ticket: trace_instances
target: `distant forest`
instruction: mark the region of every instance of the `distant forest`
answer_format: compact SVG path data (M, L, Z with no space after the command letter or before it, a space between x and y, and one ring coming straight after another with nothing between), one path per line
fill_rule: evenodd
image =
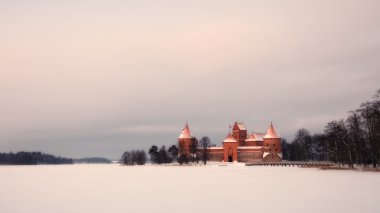
M28 165L49 164L73 164L73 160L68 158L57 157L53 155L41 153L42 152L20 152L14 153L10 152L12 153L0 153L0 165Z
M361 104L359 108L349 112L349 116L345 119L332 121L326 124L325 128L323 133L311 135L309 131L305 129L299 129L295 135L295 139L289 143L285 140L282 141L282 145L283 159L293 161L331 161L340 164L345 164L351 167L355 164L360 165L371 165L376 168L380 161L380 90L378 90L372 101L368 101Z
M100 157L90 157L92 158L87 158L73 159L73 163L80 163L97 164L107 164L112 163L109 159Z

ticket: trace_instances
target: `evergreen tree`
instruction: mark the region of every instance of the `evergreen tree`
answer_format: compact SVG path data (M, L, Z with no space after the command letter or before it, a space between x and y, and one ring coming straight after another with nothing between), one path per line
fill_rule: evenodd
M160 163L160 159L158 151L158 147L154 145L149 149L148 155L149 153L150 157L150 161L154 164L156 164Z
M170 162L176 161L178 158L179 149L178 149L176 145L173 145L169 147L168 151L170 158Z
M170 163L170 159L168 155L168 153L165 146L164 145L160 148L159 153L159 163Z

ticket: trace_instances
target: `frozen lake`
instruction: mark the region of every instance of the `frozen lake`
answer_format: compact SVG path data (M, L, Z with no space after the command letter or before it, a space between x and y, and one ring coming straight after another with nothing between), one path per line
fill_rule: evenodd
M0 166L0 212L4 213L17 212L92 212L197 212L309 212L338 212L367 213L380 212L380 173L345 171L323 171L315 169L309 169L282 167L246 167L241 165L185 167L173 166L143 166L129 167L117 165L60 165L48 166Z

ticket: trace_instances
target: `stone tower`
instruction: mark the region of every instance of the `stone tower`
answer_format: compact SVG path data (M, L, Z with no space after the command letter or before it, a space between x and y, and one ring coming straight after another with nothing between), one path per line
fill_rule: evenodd
M269 159L278 160L277 158L281 158L282 154L281 143L281 138L277 133L272 123L271 123L264 138L264 144L263 142L264 147L264 151L268 153L267 157L266 155L265 157Z
M244 146L245 141L247 138L247 130L243 122L235 122L235 123L232 130L232 135L238 142L238 146Z
M192 143L192 139L193 137L190 131L188 124L187 123L182 131L182 132L178 138L179 155L185 155L189 157L190 155L190 147Z
M223 158L224 162L237 162L238 158L237 148L238 146L238 141L229 133L223 142Z

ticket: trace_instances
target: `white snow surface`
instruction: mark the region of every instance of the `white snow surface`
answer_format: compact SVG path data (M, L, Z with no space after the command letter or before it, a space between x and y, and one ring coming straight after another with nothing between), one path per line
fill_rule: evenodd
M369 213L380 212L380 173L349 171L329 171L291 167L248 167L241 164L226 164L222 166L215 164L207 166L121 166L116 164L106 165L82 165L0 166L0 213L29 212L49 213L54 212L89 212L93 213L102 212L208 212L296 212L305 213L322 212Z

